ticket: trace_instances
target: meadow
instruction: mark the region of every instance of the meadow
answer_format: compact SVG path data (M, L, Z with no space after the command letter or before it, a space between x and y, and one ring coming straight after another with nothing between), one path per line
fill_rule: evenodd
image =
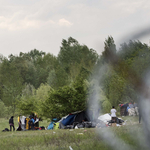
M112 146L113 145L109 143L113 141L113 139L111 139L112 141L106 139L103 135L113 131L113 135L114 139L116 137L122 141L131 148L136 150L137 149L143 149L147 150L148 148L144 142L144 138L140 138L143 134L143 130L142 126L143 125L138 123L138 117L124 117L123 120L127 120L125 125L123 125L119 127L115 127L99 128L100 129L95 128L89 129L85 128L81 129L70 129L62 130L64 129L58 130L60 129L54 130L49 130L25 131L3 132L1 132L0 137L0 150L42 150L40 149L47 150L98 150L125 149L125 145L121 144L116 145ZM0 129L2 130L6 128L9 128L8 119L1 118L0 121ZM45 119L43 122L40 122L40 126L48 126L49 122L48 123ZM17 128L17 118L14 119L15 124L15 128Z

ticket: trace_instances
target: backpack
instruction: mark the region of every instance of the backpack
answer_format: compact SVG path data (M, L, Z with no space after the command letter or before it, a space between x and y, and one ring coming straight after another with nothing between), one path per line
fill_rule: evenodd
M3 130L1 131L3 132L10 131L8 130L10 129L6 128Z

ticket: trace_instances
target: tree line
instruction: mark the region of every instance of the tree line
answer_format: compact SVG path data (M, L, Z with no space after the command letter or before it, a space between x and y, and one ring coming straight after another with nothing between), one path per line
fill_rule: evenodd
M75 39L70 36L67 40L63 39L61 45L60 50L57 56L34 49L27 53L21 53L17 56L10 54L7 59L1 55L0 60L0 117L6 117L10 115L25 114L23 115L29 114L33 111L37 112L41 116L48 118L61 117L71 112L86 109L88 103L90 105L90 109L94 109L94 105L91 101L97 100L98 106L102 112L109 112L111 107L114 106L118 107L118 103L125 103L131 100L138 101L138 96L136 88L137 79L143 80L149 69L150 57L150 47L146 44L144 44L139 41L131 41L121 44L119 50L116 50L116 46L112 36L109 36L104 42L104 50L100 55L93 49L88 48L86 45L82 45Z

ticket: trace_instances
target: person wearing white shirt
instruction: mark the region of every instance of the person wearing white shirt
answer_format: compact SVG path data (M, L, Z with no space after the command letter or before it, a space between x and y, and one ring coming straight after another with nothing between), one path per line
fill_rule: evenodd
M111 114L112 120L116 122L116 112L117 112L114 106L113 106L111 110Z

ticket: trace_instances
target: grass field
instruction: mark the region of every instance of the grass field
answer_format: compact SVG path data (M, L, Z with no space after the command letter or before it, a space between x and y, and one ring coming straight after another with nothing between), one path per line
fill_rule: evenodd
M0 150L71 150L71 148L74 150L101 150L122 149L126 149L127 147L133 149L148 149L144 140L144 138L140 138L140 137L144 137L144 135L142 131L142 125L138 123L138 117L124 117L123 120L127 120L126 125L119 127L112 127L96 129L97 128L91 129L80 129L68 130L70 129L64 130L53 130L31 131L23 131L5 132L1 132L0 137ZM8 120L4 119L0 119L0 129L2 130L5 128L9 128ZM46 121L42 121L44 122L40 122L40 126L48 126L49 123ZM17 120L16 118L14 119L15 123L15 127L17 127ZM109 133L114 133L109 137L105 136ZM113 146L113 142L115 143Z

